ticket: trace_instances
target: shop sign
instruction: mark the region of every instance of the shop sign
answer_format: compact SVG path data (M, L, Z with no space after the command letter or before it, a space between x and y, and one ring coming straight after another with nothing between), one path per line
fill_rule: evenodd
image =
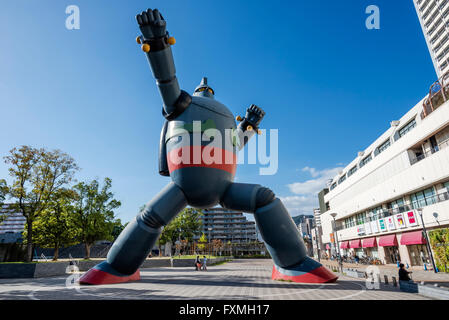
M418 224L415 213L414 211L410 211L406 213L407 218L407 222L408 226L414 226L418 225Z
M385 219L381 218L383 219L380 219L378 220L379 224L379 228L381 232L383 232L387 231L386 222L385 224Z
M365 233L367 234L371 234L372 232L371 228L371 224L372 223L368 222L367 223L366 222L364 226L365 228Z
M403 214L401 213L395 215L396 224L398 228L405 228L406 226Z
M377 221L372 221L370 222L372 233L378 233L379 231Z
M388 228L389 231L397 229L396 228L394 221L394 217L392 216L386 218L386 221Z
M363 225L358 225L357 228L357 234L360 235L365 235L365 229Z

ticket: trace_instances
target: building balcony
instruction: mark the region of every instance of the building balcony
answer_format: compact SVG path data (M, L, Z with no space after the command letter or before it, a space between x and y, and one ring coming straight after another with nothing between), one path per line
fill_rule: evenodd
M437 145L424 152L422 150L419 150L419 153L415 153L415 156L410 159L411 166L412 165L416 163L429 157L435 153L449 146L449 139L446 140L441 142Z
M449 83L446 83L445 78L446 80L449 75L447 71L439 80L432 84L430 88L428 97L424 100L423 105L423 109L421 113L421 119L424 119L449 99Z

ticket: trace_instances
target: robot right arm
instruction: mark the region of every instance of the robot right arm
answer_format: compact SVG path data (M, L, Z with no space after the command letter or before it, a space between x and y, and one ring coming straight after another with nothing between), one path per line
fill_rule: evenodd
M174 38L170 37L166 29L166 22L157 9L153 10L149 9L136 16L142 35L137 37L136 41L142 45L142 49L146 54L158 87L163 101L163 109L162 113L167 120L172 120L182 113L190 104L192 100L191 96L187 92L180 90L178 81L176 77L176 72L171 47L175 42Z

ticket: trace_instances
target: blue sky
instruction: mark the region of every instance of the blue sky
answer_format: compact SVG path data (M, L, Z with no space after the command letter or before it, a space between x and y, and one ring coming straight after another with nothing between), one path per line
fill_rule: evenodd
M268 186L284 199L291 214L308 213L317 205L316 193L325 181L388 128L390 121L399 118L422 98L436 77L412 1L350 1L346 2L324 1L118 1L95 0L83 1L15 0L0 3L0 36L2 43L0 54L0 156L5 156L11 148L24 144L52 149L58 148L72 155L82 169L77 175L78 180L109 177L113 179L113 191L123 205L117 212L118 217L126 222L170 180L157 174L158 139L163 122L160 98L145 57L134 39L139 33L134 16L148 7L159 8L167 22L167 28L177 41L173 48L178 78L183 89L191 93L203 76L207 76L218 100L227 105L233 113L242 115L252 102L267 111L261 127L268 129L279 129L279 170L275 176L259 176L259 165L241 165L237 171L238 182L258 183ZM365 8L372 3L380 8L380 30L367 30L365 26ZM72 3L80 7L80 30L67 30L65 8ZM0 161L0 178L8 178L6 165Z

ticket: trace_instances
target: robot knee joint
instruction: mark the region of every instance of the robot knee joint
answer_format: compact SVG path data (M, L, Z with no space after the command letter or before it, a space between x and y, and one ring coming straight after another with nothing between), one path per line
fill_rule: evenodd
M256 209L267 205L272 202L276 199L274 192L270 189L265 187L261 187L257 192L256 197Z
M149 208L146 207L141 213L141 218L144 223L148 226L152 228L157 229L165 225L166 223L153 211L151 207Z

